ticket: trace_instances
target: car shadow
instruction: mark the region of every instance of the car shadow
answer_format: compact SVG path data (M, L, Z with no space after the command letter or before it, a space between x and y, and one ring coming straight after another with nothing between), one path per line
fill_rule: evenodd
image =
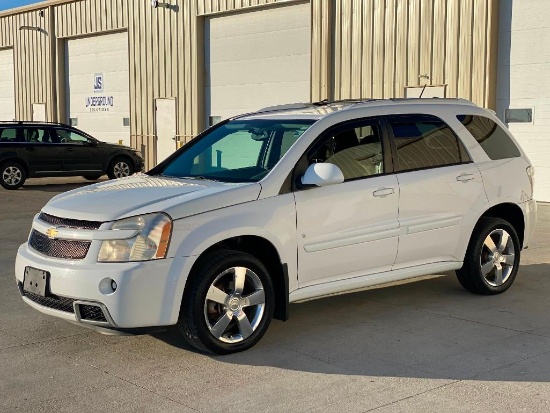
M386 376L410 378L460 379L550 382L550 303L547 298L550 292L550 264L523 265L514 284L506 293L493 296L481 296L469 293L462 288L453 274L421 281L316 300L290 306L290 318L288 322L273 321L267 333L257 345L248 351L227 356L210 356L221 363L255 366L265 366L316 373L370 376ZM172 329L152 336L157 339L187 351L195 351L180 338L177 331Z
M42 179L38 180L38 179L33 182L26 182L20 190L32 191L51 192L55 192L60 193L83 187L89 185L105 181L108 179L101 179L94 181L90 181L81 179L77 179L69 180L65 178L63 182L59 182L59 179L55 181L51 182Z

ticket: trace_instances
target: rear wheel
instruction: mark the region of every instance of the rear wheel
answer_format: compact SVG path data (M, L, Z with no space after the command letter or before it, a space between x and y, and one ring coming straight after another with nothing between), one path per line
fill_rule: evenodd
M10 190L14 190L20 188L24 183L27 177L26 172L24 168L19 162L13 161L9 161L2 164L0 168L0 184L6 189Z
M257 259L249 254L228 250L221 250L204 257L190 276L183 298L178 325L180 331L191 345L202 351L220 354L227 354L243 351L255 345L265 333L272 319L274 300L272 282L264 265Z
M132 164L128 159L124 158L116 158L110 163L108 170L108 175L110 179L116 179L126 177L133 174L134 168Z
M498 218L482 218L475 228L467 250L463 267L457 271L457 277L461 285L470 292L486 295L498 294L507 290L514 281L519 267L521 246L516 232L513 226L505 220Z

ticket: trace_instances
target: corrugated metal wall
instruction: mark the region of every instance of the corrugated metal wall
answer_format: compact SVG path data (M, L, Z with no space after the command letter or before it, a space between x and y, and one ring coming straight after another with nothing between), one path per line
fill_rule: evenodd
M273 3L289 1L290 0L196 0L197 11L199 15L209 14L223 12L233 11L245 8L268 5Z
M58 0L19 10L16 14L0 13L0 48L13 47L16 66L16 116L21 119L31 119L32 103L46 102L48 120L65 120L64 59L64 43L67 38L124 30L128 32L130 56L130 99L132 144L138 148L146 147L145 155L149 166L155 158L154 99L173 97L177 98L178 132L181 141L186 141L201 131L204 120L203 74L204 68L204 16L249 8L282 5L290 0L170 0L171 8L152 8L149 0ZM447 97L463 97L490 108L495 106L498 0L311 0L312 22L311 100L326 99L402 97L406 86L424 84L420 75L429 75L429 84L447 84Z
M433 85L447 85L446 96L466 98L480 105L495 108L496 73L495 50L497 46L498 0L335 0L333 4L333 85L331 98L337 99L356 98L380 98L403 97L405 86L425 85L424 74L428 77L427 83ZM314 3L314 16L322 16L328 12L326 2L320 0ZM314 79L313 84L320 83L318 79Z

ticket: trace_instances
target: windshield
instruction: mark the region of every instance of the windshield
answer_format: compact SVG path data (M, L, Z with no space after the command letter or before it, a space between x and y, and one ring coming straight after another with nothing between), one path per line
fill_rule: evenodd
M202 137L182 152L159 173L168 176L184 178L207 179L225 182L256 182L263 178L277 163L302 134L313 124L316 120L292 120L288 121L278 120L254 119L256 120L234 120L220 126Z

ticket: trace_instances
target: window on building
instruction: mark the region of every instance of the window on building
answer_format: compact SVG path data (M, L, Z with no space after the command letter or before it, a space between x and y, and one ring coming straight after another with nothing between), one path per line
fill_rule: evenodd
M402 116L393 116L388 119L394 136L397 152L397 159L396 172L437 167L463 163L471 161L462 143L447 124L437 117L422 115L406 115Z
M505 123L533 123L533 109L505 109Z
M331 163L339 167L343 173L345 180L352 180L380 174L384 172L382 138L380 125L378 119L369 119L353 125L348 128L343 128L336 131L321 141L308 158L310 163L323 162Z
M458 115L458 119L479 143L491 160L495 160L516 157L520 157L520 152L506 131L491 119L482 116L472 115Z

